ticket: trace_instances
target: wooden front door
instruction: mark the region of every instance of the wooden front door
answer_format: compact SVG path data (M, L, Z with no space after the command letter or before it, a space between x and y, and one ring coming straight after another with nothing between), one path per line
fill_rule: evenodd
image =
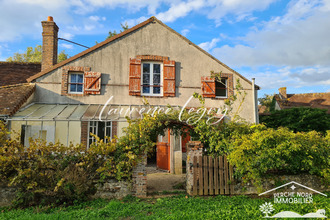
M158 142L157 145L157 168L164 170L170 170L170 147L168 143L162 142Z

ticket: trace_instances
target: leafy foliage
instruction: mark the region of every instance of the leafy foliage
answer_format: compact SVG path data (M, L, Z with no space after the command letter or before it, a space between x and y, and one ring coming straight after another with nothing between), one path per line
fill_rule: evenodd
M112 31L109 31L109 33L106 39L110 38L116 35L117 35L117 34L116 30ZM128 25L126 22L125 24L121 24L122 31L121 29L120 33L127 30L128 29L129 29Z
M39 62L39 64L42 60L42 46L37 44L35 48L31 47L27 47L27 49L25 53L14 53L14 56L6 59L7 62ZM60 62L67 59L68 57L68 53L67 55L63 49L58 55L58 62Z
M315 130L307 133L303 132L294 133L287 128L280 128L276 129L268 128L263 125L252 125L249 133L242 135L238 138L234 139L233 148L228 157L229 161L236 167L236 174L259 185L262 178L270 174L290 174L309 173L324 177L326 181L330 182L330 130L325 138Z
M96 136L96 142L92 144L88 150L82 145L71 145L67 147L59 143L53 144L48 144L40 140L30 140L30 147L26 148L19 143L19 141L6 138L8 133L4 126L1 123L0 142L4 144L0 148L0 178L2 182L20 189L16 203L19 205L29 205L47 203L60 203L64 202L71 203L76 200L85 200L90 195L95 192L95 183L102 182L107 179L130 180L132 176L132 167L137 163L139 159L138 155L141 154L141 147L133 148L127 144L128 139L124 138L120 143L116 143L116 139L110 140L106 144Z
M326 109L309 108L305 108L301 107L302 108L294 108L279 110L274 112L270 115L260 116L260 123L265 123L268 127L275 128L281 127L286 127L295 132L299 132L304 131L306 132L314 130L324 133L330 129L330 115L328 114Z
M203 219L254 219L263 219L264 215L258 208L266 202L272 202L273 198L250 198L246 196L223 196L201 197L191 197L184 194L170 197L141 199L129 197L122 200L97 200L80 203L67 207L55 207L43 206L25 209L18 209L0 208L0 219ZM283 211L291 210L301 214L315 212L321 208L325 208L326 213L330 213L330 206L329 193L327 193L328 197L317 195L313 196L313 205L305 203L303 204L293 204L277 203L272 205L274 209L273 214Z
M264 94L264 97L260 98L258 98L258 102L259 100L260 105L267 107L266 108L265 112L271 112L275 110L274 107L275 109L275 104L274 95L272 95Z

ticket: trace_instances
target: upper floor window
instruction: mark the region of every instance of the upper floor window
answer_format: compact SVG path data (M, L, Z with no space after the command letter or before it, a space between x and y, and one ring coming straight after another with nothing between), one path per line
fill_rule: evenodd
M233 74L229 73L219 73L221 74L221 78L216 80L215 77L211 76L202 76L201 79L202 85L201 90L202 88L202 94L204 98L214 98L225 99L233 95L234 95L233 78Z
M74 72L69 74L69 93L83 94L84 80L84 74L82 73Z
M215 90L216 94L216 97L221 98L227 98L227 79L223 78L221 78L221 81L216 80L215 82L216 92Z
M159 96L163 95L162 94L162 84L161 86L162 78L162 65L161 63L151 62L144 62L140 65L142 65L142 95Z
M175 60L171 60L167 57L152 55L139 55L134 58L130 58L129 79L129 95L139 96L143 95L145 96L168 97L175 97L176 93L175 64Z

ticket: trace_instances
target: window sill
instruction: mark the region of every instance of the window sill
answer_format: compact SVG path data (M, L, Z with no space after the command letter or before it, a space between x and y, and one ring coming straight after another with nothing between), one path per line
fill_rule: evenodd
M229 98L227 97L214 97L216 98L212 98L210 99L219 100L225 100Z
M85 96L83 93L68 93L65 95L70 96L74 96L78 97Z
M153 95L155 96L145 95L141 95L141 97L150 98L168 98L163 96L164 95L157 96Z

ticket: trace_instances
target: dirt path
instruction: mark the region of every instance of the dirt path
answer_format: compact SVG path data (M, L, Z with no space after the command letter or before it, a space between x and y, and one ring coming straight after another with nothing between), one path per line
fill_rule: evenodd
M147 174L147 189L148 193L152 192L173 191L180 190L184 190L186 177L186 174L177 175L166 173L150 173L152 174Z

